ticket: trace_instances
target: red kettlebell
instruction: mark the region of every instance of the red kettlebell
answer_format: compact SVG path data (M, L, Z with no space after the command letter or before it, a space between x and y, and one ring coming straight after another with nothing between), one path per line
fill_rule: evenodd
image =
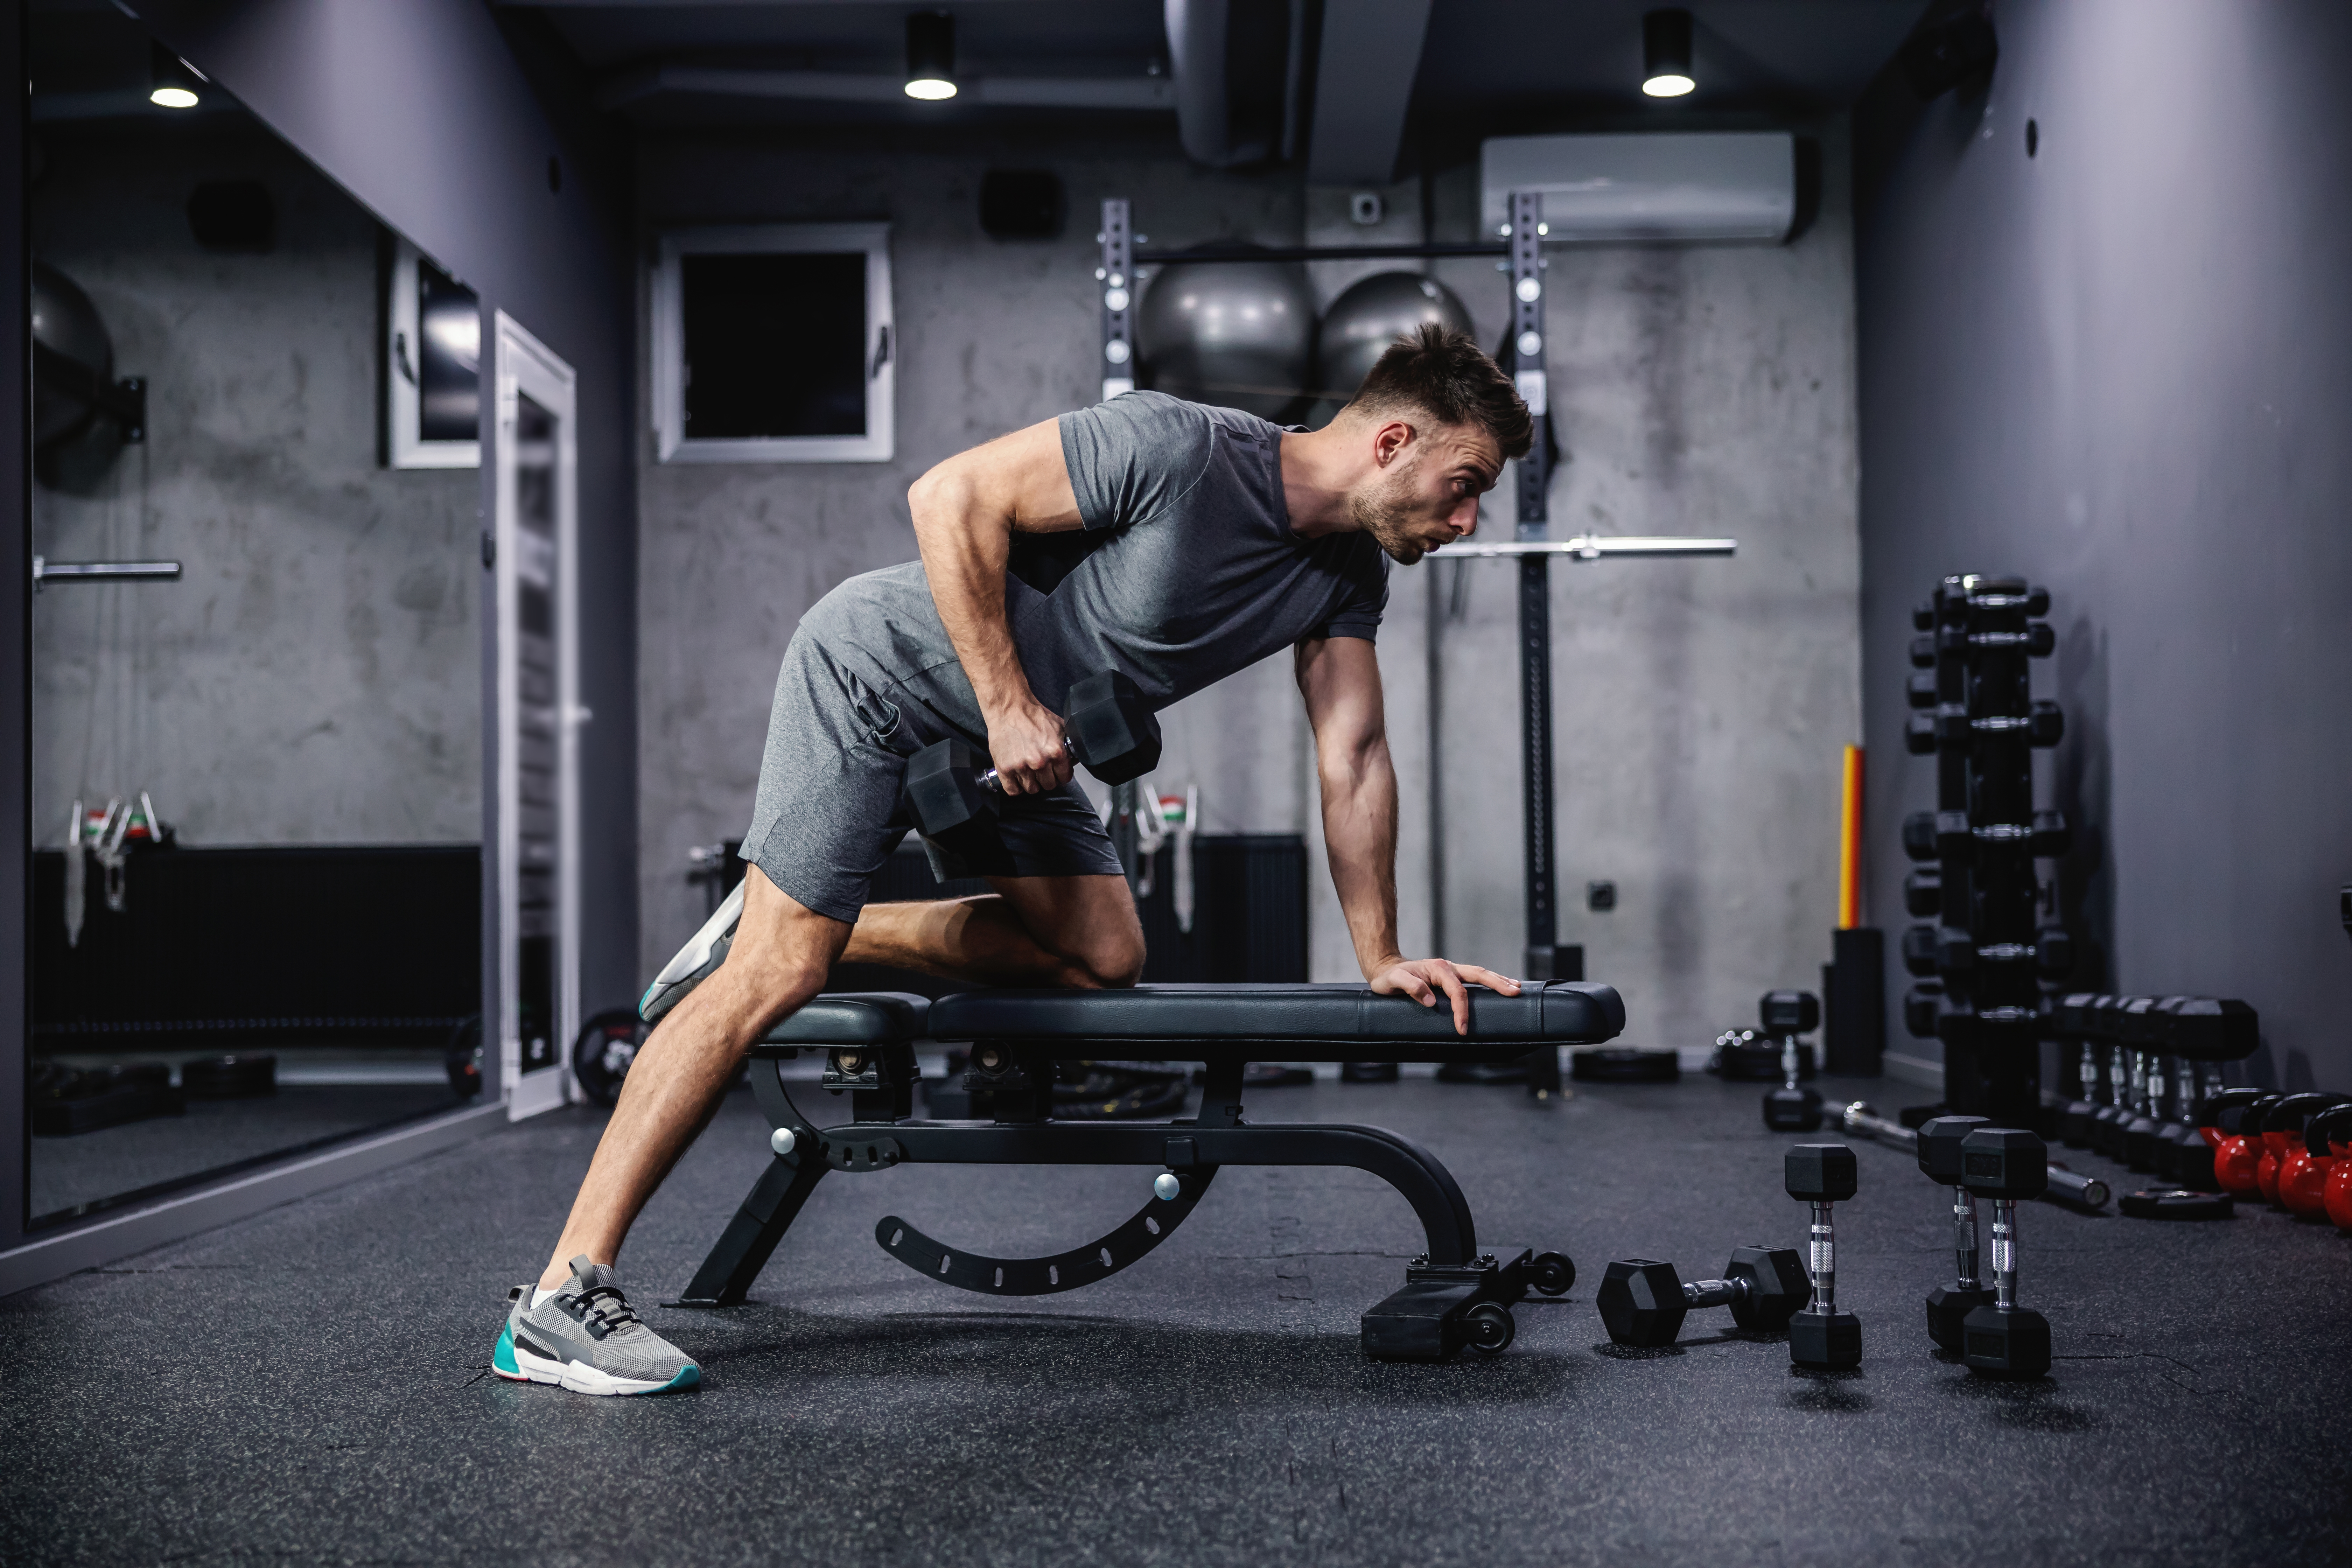
M2282 1207L2296 1213L2288 1194L2292 1191L2298 1193L2310 1157L2305 1135L2307 1120L2322 1111L2347 1102L2345 1095L2319 1092L2303 1092L2286 1096L2264 1113L2262 1137L2268 1150L2257 1174L2264 1198Z
M2313 1117L2305 1128L2306 1145L2311 1156L2309 1163L2319 1173L2312 1184L2318 1195L2312 1208L2296 1212L2322 1215L2346 1231L2352 1231L2352 1105L2341 1105Z
M2232 1104L2212 1114L2213 1128L2221 1135L2214 1139L2214 1161L2216 1179L2224 1191L2241 1196L2257 1193L2259 1164L2265 1151L2261 1133L2263 1111L2283 1096L2247 1089L2231 1089L2215 1098L2215 1103L2232 1100ZM2232 1098L2251 1094L2249 1099Z

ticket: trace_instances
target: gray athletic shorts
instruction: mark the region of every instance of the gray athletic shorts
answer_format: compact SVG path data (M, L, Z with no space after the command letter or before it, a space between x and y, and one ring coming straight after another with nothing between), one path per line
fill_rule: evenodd
M776 687L751 823L740 856L761 869L779 889L818 914L852 923L869 897L871 879L913 826L899 804L906 762L921 747L955 735L929 709L902 693L886 695L833 657L803 626L789 645ZM1007 798L999 807L1000 837L1016 876L1118 875L1122 868L1097 811L1074 781L1053 793Z

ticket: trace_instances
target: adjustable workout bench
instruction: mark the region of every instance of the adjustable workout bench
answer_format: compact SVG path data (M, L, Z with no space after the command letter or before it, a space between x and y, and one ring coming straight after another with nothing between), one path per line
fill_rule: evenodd
M1563 1254L1522 1252L1506 1262L1478 1251L1470 1209L1449 1172L1416 1142L1381 1129L1337 1124L1249 1124L1242 1117L1243 1068L1251 1060L1508 1061L1547 1047L1603 1043L1623 1027L1622 1002L1606 984L1528 982L1517 998L1473 987L1470 1035L1455 1035L1450 1009L1338 984L1168 984L1118 991L993 990L926 999L890 992L821 994L781 1023L753 1049L750 1073L776 1155L689 1284L680 1306L738 1304L819 1182L831 1171L864 1174L904 1163L1146 1165L1164 1167L1144 1208L1108 1235L1056 1257L1007 1260L951 1249L893 1215L877 1225L877 1242L911 1268L945 1284L995 1296L1041 1296L1096 1282L1136 1262L1173 1233L1225 1165L1349 1165L1383 1178L1410 1202L1424 1228L1426 1251L1408 1267L1405 1286L1362 1315L1362 1345L1377 1360L1442 1360L1466 1347L1495 1354L1516 1332L1509 1309L1532 1289L1559 1296L1573 1283L1574 1267ZM1201 1061L1208 1069L1198 1118L1143 1123L1050 1120L1055 1059L1108 1058ZM970 1087L991 1092L995 1121L913 1121L917 1039L970 1042ZM826 1052L823 1088L850 1094L854 1121L820 1129L793 1104L779 1065L804 1049Z

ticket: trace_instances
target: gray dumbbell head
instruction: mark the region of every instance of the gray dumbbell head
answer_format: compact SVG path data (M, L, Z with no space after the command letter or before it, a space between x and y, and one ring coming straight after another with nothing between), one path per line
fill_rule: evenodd
M1810 1301L1810 1280L1801 1258L1794 1248L1751 1246L1737 1248L1726 1267L1725 1278L1748 1283L1748 1294L1732 1301L1730 1309L1738 1326L1752 1331L1775 1332L1785 1330L1790 1319Z
M1981 1127L1969 1131L1962 1142L1963 1184L1979 1196L2000 1199L2022 1199L2039 1194L2048 1187L2047 1147L2036 1134L2023 1130Z
M1790 1197L1814 1202L1836 1202L1853 1197L1858 1186L1857 1163L1851 1149L1843 1144L1804 1144L1790 1148L1784 1160L1784 1187Z
M1108 671L1074 683L1066 700L1065 728L1076 759L1102 783L1116 784L1138 779L1157 764L1162 750L1160 727L1135 682L1119 671Z
M1594 1300L1612 1342L1623 1345L1654 1348L1673 1344L1688 1310L1677 1272L1670 1263L1638 1258L1612 1261L1608 1265Z
M1932 1180L1949 1187L1961 1184L1963 1167L1961 1145L1970 1131L1990 1124L1987 1118L1969 1116L1945 1116L1929 1121L1918 1129L1916 1152L1919 1169Z

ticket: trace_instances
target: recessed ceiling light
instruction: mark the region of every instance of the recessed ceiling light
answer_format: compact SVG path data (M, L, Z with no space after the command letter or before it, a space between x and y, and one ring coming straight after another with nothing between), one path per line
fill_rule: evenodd
M932 102L956 97L954 23L951 16L944 12L916 12L907 17L907 79L904 90L911 98Z
M206 79L169 49L158 43L151 45L151 102L166 109L184 110L196 107L201 100L197 89Z
M1692 17L1688 10L1676 8L1650 11L1643 18L1644 69L1642 89L1645 95L1657 98L1679 97L1692 92L1696 85L1692 70Z

